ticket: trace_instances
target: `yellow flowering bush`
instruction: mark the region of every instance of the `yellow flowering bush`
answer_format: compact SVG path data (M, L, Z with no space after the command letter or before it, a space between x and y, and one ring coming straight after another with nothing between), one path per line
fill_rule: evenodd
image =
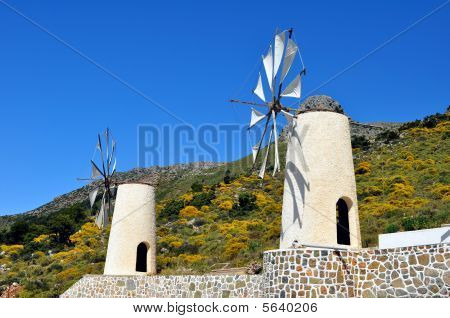
M86 245L91 246L96 245L97 241L96 243L95 236L102 234L101 233L101 229L98 228L96 224L92 223L87 223L83 225L79 231L70 236L70 241L76 245Z
M389 197L396 198L400 198L405 197L407 198L412 196L414 192L414 188L410 184L398 183L394 183L391 188L392 188L392 192L389 195Z
M230 238L232 239L228 240L225 246L224 253L228 258L234 257L241 251L247 248L247 244L241 240L237 238Z
M226 200L224 201L219 204L219 208L223 210L229 211L230 210L233 208L233 201L231 200Z
M198 254L180 254L178 257L183 261L187 263L198 263L204 260L206 257L202 255Z
M188 219L192 219L191 218L203 216L204 213L198 210L196 207L192 206L187 206L181 210L180 211L179 213L180 217Z
M19 254L24 248L24 246L23 245L15 244L13 245L0 245L0 251L4 252L6 255L6 256L10 258L10 257L19 255Z
M193 194L191 193L186 193L182 195L181 198L184 202L186 204L187 204L192 201L193 197Z
M33 242L38 243L47 242L49 240L50 236L51 235L44 234L42 234L36 237L32 240Z
M355 174L360 175L370 174L371 170L371 164L368 162L360 162L355 170Z
M158 240L158 244L164 245L177 248L181 247L183 244L183 239L173 235L167 235L162 237Z
M435 198L441 199L445 201L450 201L450 185L442 184L443 183L438 183L431 187L431 191Z
M60 281L63 281L72 280L76 278L81 277L82 275L78 269L73 267L72 267L67 268L67 269L56 274L56 278Z
M256 199L256 205L260 208L262 208L266 206L267 205L274 203L274 201L271 197L267 196L264 192L260 191L254 191L253 194L255 195Z

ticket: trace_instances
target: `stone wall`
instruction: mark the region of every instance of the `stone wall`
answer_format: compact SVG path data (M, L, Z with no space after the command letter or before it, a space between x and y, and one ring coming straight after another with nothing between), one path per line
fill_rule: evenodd
M321 296L338 297L355 297L355 291L353 277L355 272L355 268L352 264L356 258L356 253L352 252L342 251L338 252L330 249L307 249L301 248L299 249L277 250L265 252L264 257L264 268L263 272L264 282L264 294L268 297L284 298L285 297L317 297Z
M86 275L60 297L203 297L211 297L328 297L450 297L450 249L448 244L441 244L390 249L365 249L358 251L351 251L315 248L304 248L268 251L264 253L263 275L147 276L120 276Z
M388 249L365 249L357 252L351 251L309 248L269 251L265 252L264 257L263 288L265 297L450 297L450 253L448 244Z
M117 276L95 275L86 275L63 294L60 297L94 297L99 298L106 297L110 298L131 297L136 297L195 298L221 298L234 297L238 298L255 297L262 297L262 275L210 275L196 276L192 275L176 276Z

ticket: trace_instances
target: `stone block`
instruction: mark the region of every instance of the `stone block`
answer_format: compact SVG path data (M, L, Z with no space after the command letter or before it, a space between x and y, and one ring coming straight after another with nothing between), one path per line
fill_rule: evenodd
M435 269L431 268L425 268L424 273L426 276L435 277L439 277L439 271Z
M424 266L428 265L429 264L430 256L427 254L422 254L417 257L418 261L418 263Z
M395 288L404 288L405 286L405 285L402 279L401 278L397 278L392 281L391 286Z

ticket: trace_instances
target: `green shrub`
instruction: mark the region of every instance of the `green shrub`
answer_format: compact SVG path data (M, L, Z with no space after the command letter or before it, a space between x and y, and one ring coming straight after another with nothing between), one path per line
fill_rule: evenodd
M177 219L180 211L184 206L184 202L181 200L173 199L167 203L161 211L159 215L160 218L170 221L173 221Z
M393 233L398 232L400 228L399 227L397 224L388 224L385 229L385 233Z
M210 205L211 201L215 198L215 194L214 191L210 191L206 192L203 192L199 194L195 195L190 203L190 205L200 208L203 206L205 206Z
M239 194L238 200L240 209L241 209L244 211L250 211L256 208L256 196L252 193L244 192L246 193L243 193Z
M400 136L398 132L393 130L388 130L378 134L376 137L376 139L385 143L386 144L388 144L393 141L399 138Z
M192 191L195 192L201 192L203 189L203 184L199 182L195 181L197 182L194 182L191 186Z
M364 150L368 150L370 147L370 141L364 136L363 135L359 136L358 135L356 136L352 136L351 140L352 148L358 148Z

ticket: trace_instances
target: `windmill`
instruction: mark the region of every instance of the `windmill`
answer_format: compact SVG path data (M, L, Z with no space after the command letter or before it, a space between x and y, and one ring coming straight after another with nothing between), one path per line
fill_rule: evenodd
M293 36L293 28L280 32L276 32L273 43L270 44L267 54L262 56L262 62L266 76L270 97L266 99L266 95L260 71L256 86L252 92L263 102L258 103L233 99L230 102L265 108L265 112L261 112L252 107L250 124L248 129L250 129L260 122L265 122L262 134L258 143L252 147L253 163L253 169L254 169L267 133L269 133L269 137L267 141L267 148L258 174L260 178L264 178L272 140L274 141L274 166L273 175L280 171L280 164L278 144L277 118L280 113L284 115L289 125L293 125L293 119L295 116L295 109L285 106L282 102L286 98L293 98L299 100L301 96L301 77L306 74L306 70L304 66L302 58L297 45L292 38ZM287 86L283 86L298 53L302 67L301 70L292 72L296 75Z
M113 138L110 130L107 128L104 133L104 143L105 147L103 148L101 135L98 133L98 139L91 162L91 178L78 179L80 180L101 181L99 185L89 193L89 198L91 209L95 202L97 195L100 190L103 190L100 209L96 216L96 224L101 228L108 226L108 218L111 213L111 201L113 197L112 190L115 187L113 179L116 171L116 142ZM98 160L99 164L98 165L94 160L98 152Z

